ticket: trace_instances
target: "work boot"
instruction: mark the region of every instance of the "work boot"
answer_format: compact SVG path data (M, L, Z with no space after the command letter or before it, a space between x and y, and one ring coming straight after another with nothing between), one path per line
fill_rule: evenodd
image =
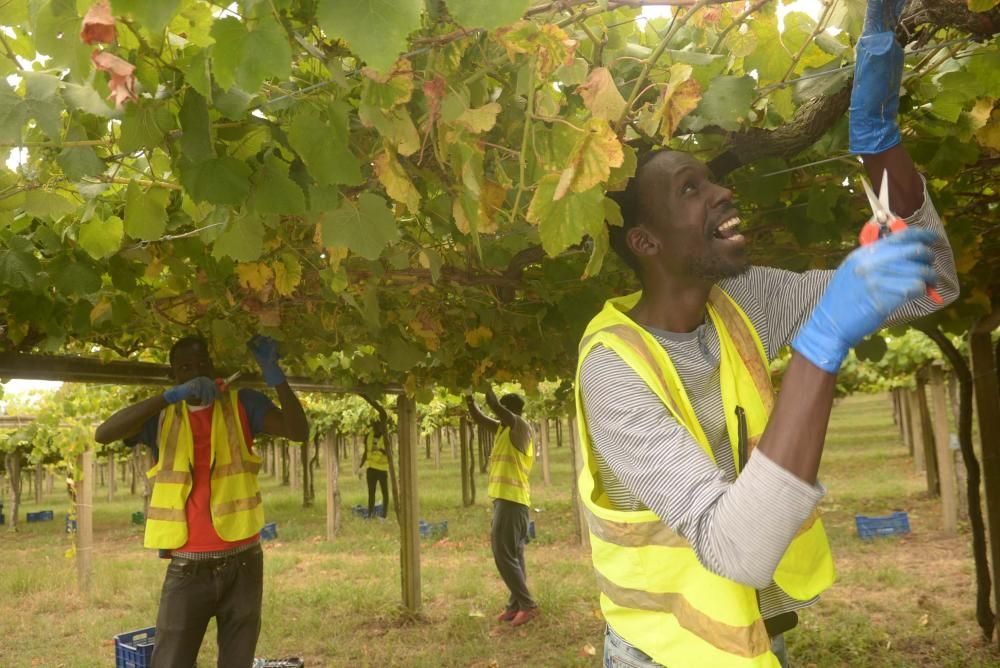
M505 608L501 613L496 616L496 622L508 622L514 619L518 611L513 609Z
M512 627L516 627L525 624L540 615L540 609L536 606L525 610L519 610L514 616L510 623Z

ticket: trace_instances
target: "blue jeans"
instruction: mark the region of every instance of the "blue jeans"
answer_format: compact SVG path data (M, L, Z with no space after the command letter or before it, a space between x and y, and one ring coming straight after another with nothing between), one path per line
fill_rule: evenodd
M663 668L661 664L655 662L652 658L617 635L611 628L607 625L604 650L604 668ZM782 668L789 668L787 654L783 634L778 634L772 638L772 652L777 656Z

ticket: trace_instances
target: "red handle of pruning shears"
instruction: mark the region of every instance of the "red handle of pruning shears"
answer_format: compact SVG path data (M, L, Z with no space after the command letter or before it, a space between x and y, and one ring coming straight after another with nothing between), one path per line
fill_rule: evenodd
M868 245L880 239L908 228L907 224L897 216L890 212L888 200L888 173L884 170L879 195L877 199L867 180L862 177L862 184L874 213L873 217L863 226L859 236L859 241L862 246ZM943 299L938 291L933 287L928 286L927 291L928 297L937 304L943 304Z

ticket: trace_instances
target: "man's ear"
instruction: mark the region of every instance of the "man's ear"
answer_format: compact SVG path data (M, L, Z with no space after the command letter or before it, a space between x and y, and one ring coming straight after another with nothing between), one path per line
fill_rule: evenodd
M649 256L656 255L660 249L660 245L659 240L640 224L626 231L626 243L630 250L637 256Z

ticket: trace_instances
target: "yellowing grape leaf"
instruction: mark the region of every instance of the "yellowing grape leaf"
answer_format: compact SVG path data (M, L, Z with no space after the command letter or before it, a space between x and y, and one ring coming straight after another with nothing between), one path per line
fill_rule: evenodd
M609 178L611 168L621 166L624 159L622 147L607 121L597 118L589 120L569 159L567 167L561 172L554 196L554 200L561 200L569 190L579 193L589 190Z
M237 273L239 284L244 287L257 291L262 290L274 277L274 272L267 264L258 262L252 262L248 263L240 263L237 267Z
M386 74L381 74L377 71L369 67L362 68L362 89L361 98L364 103L386 110L410 101L413 90L413 74L412 65L406 58L398 60L392 70Z
M696 108L701 98L701 90L696 80L692 78L692 66L684 63L676 63L670 67L671 74L656 103L645 105L639 115L638 126L646 135L653 136L660 132L665 139L670 139L684 117Z
M490 130L495 125L497 116L501 110L501 106L495 102L490 102L480 107L472 109L466 109L458 118L455 122L475 134L481 133Z
M475 348L489 342L493 337L493 331L489 328L484 326L480 326L476 328L465 332L465 340L468 345Z
M283 252L273 267L275 288L280 295L285 296L291 296L301 281L302 275L302 270L301 265L295 256L289 252Z
M1000 151L1000 110L996 110L991 113L990 121L976 131L975 135L981 145Z
M624 110L626 105L626 101L619 91L608 69L604 67L596 67L590 74L585 83L577 88L577 92L582 98L586 107L593 117L611 121L616 121Z
M395 200L404 204L413 213L417 212L420 200L420 196L403 167L396 158L395 154L389 149L379 154L373 161L375 173L385 189L387 194Z

